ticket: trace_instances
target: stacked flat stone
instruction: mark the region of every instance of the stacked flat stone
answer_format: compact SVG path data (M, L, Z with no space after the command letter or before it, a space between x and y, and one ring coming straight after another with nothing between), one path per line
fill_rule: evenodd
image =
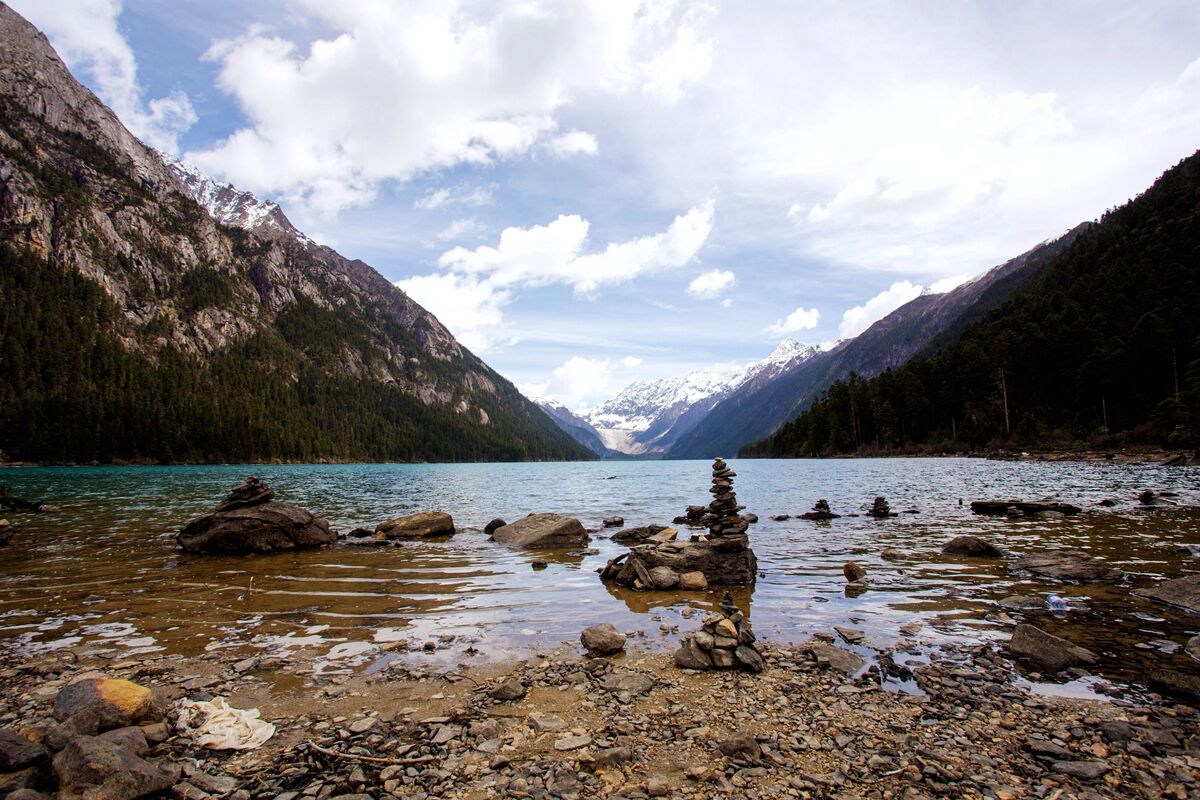
M831 512L829 504L827 500L822 498L818 500L811 511L801 515L803 519L810 520L831 520L839 517L840 515Z
M749 542L747 534L749 522L737 513L745 508L737 503L736 494L733 489L733 479L737 474L720 458L716 458L713 464L712 471L713 479L710 491L714 496L708 507L708 512L701 521L709 529L709 540L717 551L724 552L736 552L747 548Z
M877 496L874 500L871 509L867 512L869 516L877 518L885 518L893 516L890 507L885 498L881 496Z
M720 610L708 615L703 621L701 631L688 635L674 655L674 661L679 668L700 670L721 669L740 669L753 672L762 672L764 665L761 649L749 623L736 607L730 594L726 592L722 600Z

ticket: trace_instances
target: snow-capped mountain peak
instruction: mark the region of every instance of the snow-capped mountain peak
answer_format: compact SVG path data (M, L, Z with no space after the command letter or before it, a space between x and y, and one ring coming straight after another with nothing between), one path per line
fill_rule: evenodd
M777 373L816 354L819 349L788 339L783 341L764 359L740 365L721 365L690 372L683 376L655 381L640 381L630 384L615 397L593 409L585 417L611 449L633 454L659 452L694 425L722 399L750 380L766 372Z
M238 190L234 185L220 182L207 175L193 165L180 159L164 157L165 165L178 179L190 197L196 200L219 224L249 230L258 230L264 228L274 228L295 238L303 244L315 244L293 226L277 203L261 200L252 193Z

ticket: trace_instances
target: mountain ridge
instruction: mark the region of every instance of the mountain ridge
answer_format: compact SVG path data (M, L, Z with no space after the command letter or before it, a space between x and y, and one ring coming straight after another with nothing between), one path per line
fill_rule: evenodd
M460 345L440 322L372 268L303 237L276 206L264 214L231 186L224 194L194 175L191 188L224 209L227 222L254 223L250 229L220 224L189 195L188 181L123 127L111 110L73 78L44 35L0 2L0 237L5 268L0 283L0 349L12 372L0 386L0 446L9 456L32 461L333 459L430 460L591 457L509 382Z

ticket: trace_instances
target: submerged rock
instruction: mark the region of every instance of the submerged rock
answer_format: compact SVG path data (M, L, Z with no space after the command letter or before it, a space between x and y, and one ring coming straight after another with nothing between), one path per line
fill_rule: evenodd
M844 576L848 582L855 583L864 581L867 575L866 569L856 562L851 561L845 563L843 567Z
M1003 552L989 542L979 537L971 535L959 535L943 546L942 553L948 555L989 558L999 558L1003 556Z
M1043 671L1055 673L1069 666L1096 664L1099 660L1096 654L1065 639L1048 633L1035 626L1027 624L1021 624L1016 626L1008 646L1009 651L1030 662Z
M483 530L485 534L491 536L498 529L507 525L507 522L501 518L495 518L486 524Z
M272 500L274 493L256 478L249 478L241 485L236 487L216 511L189 521L176 537L179 544L186 551L205 554L238 555L315 547L334 543L337 537L326 521L298 507Z
M1011 571L1024 571L1037 575L1067 581L1086 583L1107 582L1115 582L1121 579L1124 573L1103 560L1078 551L1068 550L1051 550L1022 556L1008 566Z
M508 545L520 547L573 547L585 544L589 541L588 534L578 519L555 513L536 513L496 529L492 535L495 541Z
M1200 676L1188 674L1173 670L1155 670L1148 675L1150 688L1162 693L1182 698L1194 703L1200 702Z
M1160 602L1188 609L1194 612L1200 613L1200 574L1193 574L1176 579L1164 581L1153 587L1135 592L1137 595Z
M1011 510L1015 509L1026 516L1048 511L1057 512L1067 515L1079 514L1082 508L1070 504L1048 501L1035 501L1003 500L1001 501L973 501L970 505L971 511L976 514L992 516L1012 516Z
M404 539L425 538L451 535L456 532L452 517L445 512L430 511L404 516L384 522L377 526L374 534L376 539Z

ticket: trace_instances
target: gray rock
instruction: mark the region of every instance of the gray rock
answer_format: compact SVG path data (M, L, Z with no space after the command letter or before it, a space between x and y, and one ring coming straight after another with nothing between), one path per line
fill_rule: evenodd
M581 643L591 656L604 656L614 654L624 649L627 638L608 622L586 628L581 634Z
M1034 595L1010 595L998 601L998 605L1002 608L1012 611L1021 611L1042 610L1046 608L1046 603L1041 597Z
M684 639L679 649L676 650L673 656L675 665L683 669L704 670L710 669L714 666L711 657L689 636Z
M1193 659L1200 661L1200 635L1196 635L1189 639L1185 647L1185 652Z
M1111 769L1107 763L1098 761L1071 761L1066 760L1053 762L1052 768L1055 772L1087 781L1097 780Z
M453 535L456 531L451 515L443 512L429 511L405 516L386 521L377 526L375 530L375 538L380 540L415 539Z
M1009 651L1030 662L1043 671L1054 673L1070 666L1095 664L1099 660L1096 654L1061 638L1048 633L1033 625L1021 624L1016 626L1008 646Z
M99 734L99 738L112 742L126 748L136 755L143 756L149 752L150 747L142 727L134 726L115 729Z
M1200 613L1200 574L1192 574L1177 579L1164 581L1153 587L1135 592L1140 596Z
M585 734L565 736L554 742L554 749L560 751L569 751L579 749L586 746L592 742L592 737Z
M639 577L637 565L648 572L659 566L669 567L678 574L701 571L709 586L724 585L749 585L755 583L757 576L757 560L752 550L740 546L733 550L724 550L725 544L702 541L695 542L675 542L635 546L630 557L621 566L615 577L616 583L631 587ZM721 537L725 539L739 539L745 537Z
M220 555L239 555L316 547L333 544L338 536L331 530L327 521L295 506L273 501L253 506L206 514L187 523L176 537L179 545L187 552Z
M42 744L34 742L8 729L0 729L0 772L12 772L23 769L45 759L48 755L48 751Z
M546 714L548 715L534 715L528 718L529 725L537 732L556 732L564 730L568 727L568 723L559 716Z
M753 734L745 731L739 731L727 739L720 741L717 745L718 750L728 759L748 764L757 764L761 762L762 754L761 748Z
M624 518L619 516L612 516L614 517L605 518L602 523L604 527L620 527L624 525Z
M579 520L559 514L547 513L541 513L530 515L515 522L496 529L492 535L495 540L506 545L521 547L576 547L587 543L589 539L588 535Z
M522 698L526 695L527 691L526 687L522 684L518 678L511 675L489 691L489 696L495 699L503 701L514 701Z
M1086 583L1105 582L1114 582L1120 580L1124 573L1119 569L1112 567L1103 560L1078 551L1066 550L1052 550L1022 556L1009 565L1009 569L1018 572L1022 571L1037 575L1065 581Z
M674 570L667 566L658 566L649 570L651 582L651 588L658 590L668 590L676 587L679 583L679 574Z
M960 535L949 541L942 549L942 554L961 556L987 558L999 558L1003 556L1003 552L993 545L980 537L969 535Z
M601 687L608 691L620 694L627 694L631 696L637 696L648 693L654 687L654 680L644 674L633 672L618 672L606 676L600 683Z
M745 645L739 645L734 652L738 663L750 671L755 673L760 672L764 669L764 661L759 653L752 647Z
M858 655L818 639L811 639L801 647L812 655L820 666L830 668L849 676L859 671L865 664L864 660Z
M61 794L65 797L81 797L87 800L133 800L163 791L174 785L178 779L178 771L164 768L143 759L118 744L96 737L79 736L73 739L53 758L53 768L58 777Z
M634 756L633 751L628 747L612 747L600 751L596 754L594 763L596 768L600 769L616 767L633 760Z

